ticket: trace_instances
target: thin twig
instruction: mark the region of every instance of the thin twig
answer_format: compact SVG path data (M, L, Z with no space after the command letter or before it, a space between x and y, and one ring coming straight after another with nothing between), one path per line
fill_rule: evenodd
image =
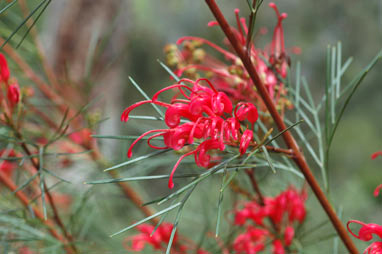
M57 232L52 221L48 219L45 219L44 216L40 210L33 206L30 206L30 202L28 198L23 192L19 191L14 194L27 209L31 207L35 216L45 225L46 225L48 229L52 236L61 242L64 246L67 252L67 253L71 254L74 253L72 249L68 247L68 242ZM0 172L0 180L9 190L13 192L17 190L17 186L6 174L1 171Z
M287 146L292 149L295 155L293 159L304 175L304 176L332 223L344 244L351 254L358 254L359 252L347 232L341 221L336 214L334 210L310 169L292 134L288 130L282 134ZM279 114L274 103L268 93L257 72L254 67L250 58L237 40L224 16L214 0L205 0L210 9L235 51L242 61L258 92L262 98L268 110L280 131L286 130L286 126L282 118Z

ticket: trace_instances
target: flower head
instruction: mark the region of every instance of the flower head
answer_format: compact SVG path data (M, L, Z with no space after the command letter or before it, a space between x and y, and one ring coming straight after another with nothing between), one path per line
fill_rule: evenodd
M166 108L164 121L168 128L147 131L135 140L129 148L127 156L131 158L133 147L145 136L152 135L148 138L147 142L150 147L156 149L168 149L179 150L188 145L193 145L197 147L192 150L182 155L176 163L170 175L169 184L169 189L174 187L173 176L177 167L184 158L191 155L194 155L196 165L207 168L211 165L211 152L224 151L227 145L239 146L240 154L244 154L252 142L253 136L252 130L247 129L243 131L240 123L247 121L253 125L258 120L258 112L256 107L250 103L238 103L234 109L231 101L225 93L217 91L214 85L208 79L199 79L195 81L184 79L177 83L165 88L155 93L152 99L136 103L129 107L122 113L121 120L128 121L131 111L139 106L150 103ZM162 93L171 89L178 89L179 93L171 101L171 103L166 103L158 100L158 96ZM163 146L152 145L152 140L157 137L163 137ZM202 82L209 86L204 86Z
M9 84L7 94L8 102L10 103L11 107L13 107L19 102L20 98L20 89L17 83L15 83L10 85Z
M282 192L277 197L265 197L264 205L259 204L255 201L250 201L245 203L243 208L234 211L235 216L234 220L234 224L241 226L250 224L249 228L261 229L266 232L263 234L262 243L268 239L272 241L273 250L272 254L281 254L285 253L285 247L289 247L292 243L295 233L294 226L296 222L300 224L304 221L306 212L305 211L305 205L306 195L304 192L300 193L293 187L289 187L288 189ZM273 234L271 229L269 230L266 218L271 220L278 233L277 235ZM238 240L254 241L247 236L243 237L248 233L237 236ZM236 253L258 253L256 252L250 252L250 248L244 251L244 249ZM259 243L256 241L253 243L246 243L246 246L251 246Z
M371 223L367 224L360 221L354 220L350 220L347 224L347 228L348 230L354 237L363 241L369 241L373 239L373 235L375 235L382 239L382 226L377 224ZM382 253L382 242L374 242L362 253L367 254L378 254ZM354 223L361 225L361 227L359 230L358 235L353 233L353 232L350 228L350 224L351 224Z
M203 38L191 36L184 36L175 43L184 47L179 51L175 45L166 45L165 50L168 65L176 67L176 74L180 76L184 74L189 77L194 78L198 78L200 73L206 74L216 86L219 91L224 91L235 102L245 101L253 103L260 107L262 111L266 110L261 99L258 95L251 80L240 59L235 54ZM275 11L277 18L277 22L273 32L273 37L271 42L263 49L257 48L253 42L247 42L248 34L248 30L245 19L239 16L239 10L235 8L236 26L231 26L231 30L243 47L247 47L255 68L267 89L271 97L282 112L285 106L291 106L286 96L287 91L283 84L282 79L286 78L290 60L286 53L282 23L287 16L287 13L280 13L275 4L270 2L269 6ZM206 53L201 45L207 45L223 55L224 61L216 58L210 54ZM210 27L218 25L217 21L212 21L207 24Z

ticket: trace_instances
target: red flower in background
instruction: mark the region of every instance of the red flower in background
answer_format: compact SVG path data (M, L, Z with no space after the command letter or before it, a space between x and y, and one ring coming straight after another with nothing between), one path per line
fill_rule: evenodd
M164 222L159 226L153 234L152 233L155 227L153 225L145 224L138 225L137 228L140 233L134 236L126 238L124 242L124 247L128 250L139 252L145 249L146 245L150 245L154 250L161 251L165 251L170 238L173 227L173 225L169 223ZM208 254L210 253L200 248L194 250L188 246L184 245L179 242L179 238L177 232L176 232L173 240L171 253L178 254L184 254L188 251L193 251L189 253L193 253L202 254Z
M6 160L2 160L0 163L0 171L4 173L9 177L11 176L16 166L16 163ZM1 157L5 156L9 158L10 157L16 157L16 152L12 149L13 150L8 150L4 149L0 151L0 155Z
M234 102L245 101L252 102L261 107L261 111L265 111L262 105L262 101L258 95L251 80L240 59L234 54L203 38L191 36L186 36L178 39L177 44L183 44L183 49L179 51L175 45L169 45L165 48L167 63L176 68L176 74L180 76L184 73L188 76L194 78L199 78L198 72L204 73L216 86L219 91L223 91L229 95ZM287 92L280 78L286 78L289 63L289 59L286 53L282 22L288 15L284 13L280 14L275 4L270 2L269 6L274 9L277 16L277 23L274 29L273 38L270 44L263 49L256 48L253 42L249 44L249 51L255 67L274 102L278 105L282 112L285 106L290 106L286 94ZM238 8L235 11L237 26L230 28L244 48L247 44L248 29L244 18L240 18ZM225 59L228 63L220 61L211 55L206 53L200 46L204 44L208 45L223 55ZM213 26L218 25L216 21L208 22L208 26ZM224 43L228 44L227 38ZM300 50L295 50L296 54Z
M133 147L144 137L148 135L153 135L146 141L151 148L158 149L168 149L179 150L187 145L191 145L195 143L196 138L199 143L195 149L183 154L176 163L171 172L169 182L169 189L174 187L173 176L177 167L184 158L194 154L195 162L198 166L208 168L211 164L211 157L210 152L219 150L224 151L226 145L239 146L240 153L244 154L252 142L253 136L252 130L246 129L242 134L241 123L248 121L253 126L258 118L258 112L256 107L250 103L238 103L234 109L229 97L223 92L219 92L209 80L205 79L199 79L195 81L183 78L180 82L160 90L149 100L138 102L127 108L122 114L121 121L128 121L129 115L133 109L142 105L150 103L158 105L166 108L164 122L170 128L164 129L150 130L140 136L133 142L128 150L127 156L131 158ZM170 104L158 100L158 95L170 89L178 89L179 94L174 97ZM159 136L163 137L163 146L152 145L152 140ZM200 84L203 80L209 87L204 86ZM191 84L191 87L184 84ZM186 121L182 124L182 119Z
M382 156L382 151L378 151L376 152L371 155L371 159L374 160L379 156Z
M11 107L13 107L19 102L20 98L20 89L17 83L16 83L9 85L7 93L7 97Z
M7 61L4 55L0 53L0 81L2 81L6 83L8 82L10 76L10 72L8 66Z
M360 221L354 220L350 220L347 224L347 228L348 230L354 237L363 241L369 241L373 239L373 234L377 235L378 237L382 239L382 226L374 223L367 224ZM369 246L363 253L366 254L381 254L382 252L382 243L380 240L379 242L375 242L370 245ZM361 227L359 230L358 235L354 234L350 228L351 227L349 227L351 223L355 223L361 225Z
M243 208L235 211L235 217L234 224L242 226L249 222L252 224L246 228L246 234L242 234L237 237L237 242L246 241L245 246L252 246L247 249L243 247L242 249L235 248L236 239L234 244L234 248L238 254L254 254L263 249L260 244L264 244L268 239L272 241L273 249L273 254L285 254L285 247L291 246L295 233L294 227L295 223L302 224L306 216L305 201L307 197L305 192L298 192L295 188L291 186L274 198L270 197L266 197L264 207L255 201L250 201L245 203ZM256 238L256 241L248 236L252 234L253 229L262 230L262 238ZM272 225L276 227L277 235L272 234L272 230L268 230L269 224L268 226L265 222L266 217L272 221ZM254 244L257 248L253 248Z

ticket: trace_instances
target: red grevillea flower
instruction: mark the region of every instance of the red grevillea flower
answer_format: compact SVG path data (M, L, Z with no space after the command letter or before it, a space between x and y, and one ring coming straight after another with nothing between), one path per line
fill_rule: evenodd
M369 241L373 239L373 234L377 235L378 237L382 239L382 226L374 223L367 224L360 221L354 220L350 220L347 224L347 228L350 233L355 237L363 241ZM380 240L379 242L375 242L370 245L363 253L366 254L381 254L382 252L382 243ZM357 235L353 233L349 226L350 226L351 223L355 223L361 225L361 227Z
M294 227L296 222L300 224L304 221L306 213L305 206L306 194L304 191L300 193L292 186L282 192L277 196L273 198L269 197L265 197L265 204L261 205L254 201L246 202L243 208L235 211L235 217L234 224L241 226L250 223L263 230L268 227L264 219L268 218L272 220L272 224L277 228L279 234L275 235L269 231L264 235L264 238L271 240L273 244L273 254L281 254L285 253L285 247L291 246L295 233ZM243 251L241 253L249 254L253 252ZM240 239L245 236L239 235Z
M278 238L277 240L273 241L272 245L273 247L272 253L275 254L285 254L285 250L282 243Z
M10 75L10 72L8 66L7 61L4 55L0 53L0 81L6 82L7 83L9 79Z
M245 101L251 102L261 107L261 110L265 110L263 104L256 91L253 84L240 59L234 54L203 38L191 36L186 36L178 39L177 44L183 44L183 49L179 51L176 46L169 45L165 48L168 65L175 66L177 75L182 75L183 73L192 78L198 78L200 73L205 73L216 86L218 90L227 93L234 102ZM274 9L277 17L277 23L274 29L272 41L264 49L256 48L252 41L249 45L249 52L254 65L265 86L266 86L271 97L279 107L281 111L290 104L286 96L286 90L279 77L286 78L288 69L289 59L286 53L282 22L288 15L284 13L280 13L274 3L270 3L269 6ZM235 10L236 22L236 27L231 26L231 30L243 47L247 47L247 41L248 29L244 18L240 18L238 9ZM208 45L224 56L226 62L221 61L211 55L206 53L200 46L204 44ZM216 21L208 22L208 26L214 26L219 24ZM224 40L228 45L228 39Z
M255 228L251 226L248 226L245 233L239 235L235 240L233 244L233 248L235 252L235 253L240 254L244 253L249 254L255 254L263 250L264 250L265 246L266 236L268 235L268 231L263 229Z
M16 164L10 161L4 160L3 159L0 163L0 171L4 173L9 177L11 176L16 166ZM14 150L12 150L8 151L4 149L0 151L0 156L2 157L6 155L8 157L16 157L16 154Z
M11 106L12 107L13 107L19 102L20 98L20 89L17 83L15 83L8 86L7 95L8 100Z
M150 245L154 250L161 251L161 253L166 250L168 242L169 242L173 226L172 224L164 222L159 226L153 234L152 233L155 227L152 225L146 224L142 224L136 227L140 233L131 237L126 238L124 242L125 248L130 251L141 252L147 246L145 245ZM203 249L199 248L198 249L192 248L188 245L181 244L179 240L180 239L176 231L172 244L171 253L178 254L184 254L188 253L206 254L210 254Z
M382 151L378 151L376 152L371 155L371 159L374 160L379 156L382 156Z
M199 79L195 81L187 79L183 79L175 84L165 88L155 93L151 100L142 101L134 104L126 109L121 116L121 121L128 121L130 112L137 107L150 103L166 108L164 121L168 128L164 129L151 130L143 134L134 141L129 148L127 156L131 158L133 148L144 136L151 135L146 142L150 147L156 149L166 149L181 150L184 146L193 144L196 138L199 143L195 149L182 155L176 163L170 175L169 184L169 189L174 187L173 176L176 169L182 160L187 156L194 155L195 159L195 163L199 166L208 168L211 164L211 158L210 151L224 151L226 145L239 146L240 153L244 154L252 142L253 136L252 130L246 129L242 134L241 123L247 121L253 125L258 120L258 112L255 106L250 103L240 103L234 108L228 96L223 92L219 92L209 80L205 79ZM178 89L179 93L171 101L171 103L166 103L158 100L158 97L161 93L171 89ZM159 136L163 137L163 146L152 145L152 139ZM202 81L207 83L209 87L204 86L200 84ZM186 121L181 124L181 120Z
M127 238L127 243L131 243L131 247L128 245L125 246L127 249L135 251L142 251L145 247L146 244L150 245L156 250L161 250L169 241L173 225L168 223L162 223L151 237L151 233L155 230L153 225L146 224L142 224L136 227L141 233L130 238ZM177 244L178 237L176 233L172 244Z

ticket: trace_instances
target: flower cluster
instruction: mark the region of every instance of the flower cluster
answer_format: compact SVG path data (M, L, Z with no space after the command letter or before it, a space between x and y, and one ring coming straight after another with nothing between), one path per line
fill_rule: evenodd
M230 97L236 101L248 101L260 106L262 111L266 110L261 100L254 87L253 83L238 56L203 38L189 36L178 39L177 44L183 44L183 50L178 50L176 45L169 45L165 47L167 63L175 68L178 75L184 74L192 78L198 78L198 71L206 74L211 80L217 86L218 90L226 92ZM254 65L259 75L267 89L271 97L283 113L285 106L292 106L286 97L287 91L282 81L287 75L288 66L290 62L285 49L282 21L287 17L286 13L280 13L274 3L270 3L269 6L274 9L277 16L277 23L274 29L272 42L264 49L256 48L254 44L247 42L248 36L248 30L245 19L239 17L239 9L235 10L237 24L237 28L230 27L243 47L247 47ZM201 47L202 44L206 44L222 54L229 63L223 62L208 54ZM208 23L209 27L217 25L216 20ZM294 48L294 53L299 53L300 49ZM261 33L265 33L267 29L261 29Z
M4 161L0 162L0 171L9 177L11 176L17 164L7 160L2 160ZM16 157L16 152L12 149L13 150L8 150L4 149L0 151L0 157L6 157L10 158L12 157Z
M205 79L199 79L195 81L187 79L183 79L179 82L160 90L153 96L151 100L142 101L134 104L126 109L121 116L121 121L128 121L130 112L137 107L149 103L155 104L166 108L164 121L169 128L163 129L151 130L143 134L132 143L128 151L128 157L132 157L132 150L136 143L147 135L155 134L148 138L147 142L150 147L156 149L168 149L179 150L187 145L198 144L196 148L182 155L176 163L171 172L169 182L169 188L174 188L173 175L180 162L187 156L194 155L195 162L198 166L209 168L211 159L209 152L217 150L224 151L227 145L238 146L241 154L244 154L250 145L253 139L253 131L247 127L244 132L241 123L248 121L253 126L258 118L258 113L257 109L253 104L245 102L239 102L234 109L232 103L224 92L219 92L209 80ZM179 94L175 95L170 104L158 100L158 96L163 92L174 88L179 90ZM163 137L164 146L154 146L151 142L155 137ZM203 81L210 85L207 87L200 84Z
M9 82L10 78L10 72L8 66L7 61L4 55L0 53L0 82L4 84L4 88L6 89L7 99L7 105L12 109L20 100L20 89L16 81L11 83Z
M295 234L294 223L302 224L305 218L306 212L304 204L307 196L304 191L300 193L294 187L290 187L277 196L273 198L269 197L264 198L264 204L260 204L255 201L248 202L244 204L243 208L235 211L235 224L240 226L247 225L245 233L239 235L236 239L233 247L237 254L254 254L265 249L265 243L269 238L272 242L273 248L273 254L285 254L285 247L290 246ZM269 219L270 225L268 225L264 222L265 218ZM271 230L270 226L274 227Z
M152 225L146 224L142 224L136 227L140 233L131 237L126 238L124 243L125 249L133 251L142 251L146 245L150 245L154 250L159 251L165 251L170 238L173 227L173 225L169 223L163 223L159 226L153 234L152 233L155 227ZM184 254L188 251L194 251L191 253L204 254L208 254L208 252L204 250L199 248L196 252L190 246L182 245L179 241L179 237L177 233L175 233L172 246L172 253L177 254Z
M347 228L350 233L355 237L363 241L368 241L372 240L374 234L381 238L382 239L382 226L374 223L367 224L360 221L354 220L350 220L347 224ZM366 254L378 254L382 253L382 240L372 243L363 253ZM361 227L359 230L358 235L354 234L350 228L349 225L353 223L355 223L361 225Z

